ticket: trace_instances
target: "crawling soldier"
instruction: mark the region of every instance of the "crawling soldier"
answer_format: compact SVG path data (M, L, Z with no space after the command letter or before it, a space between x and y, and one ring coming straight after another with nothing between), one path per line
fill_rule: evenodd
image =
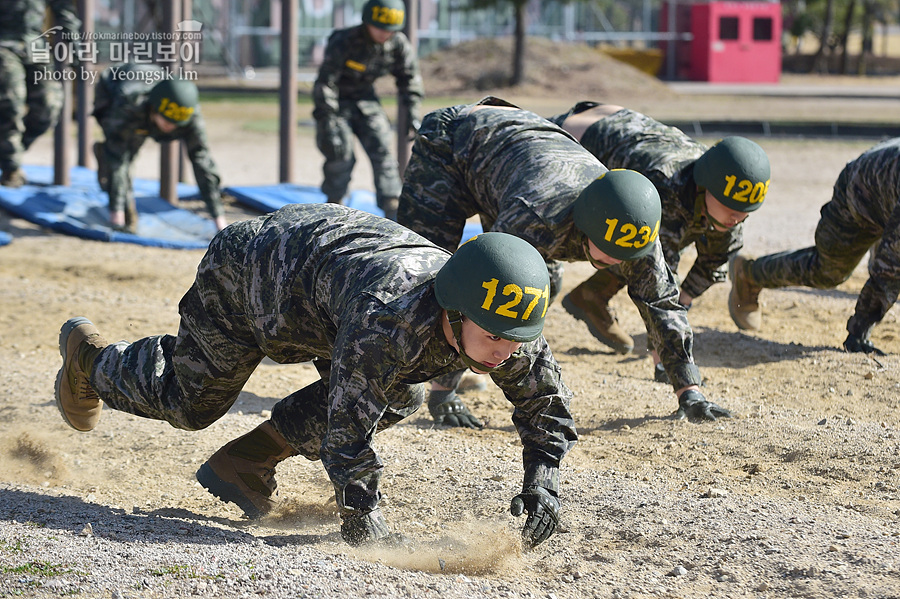
M727 137L710 148L692 139L676 128L665 125L643 114L615 105L580 102L567 112L549 119L570 133L607 167L633 169L648 177L659 192L662 206L662 219L659 237L666 261L673 272L677 272L682 252L693 244L697 255L690 270L680 285L679 301L688 310L693 300L715 283L725 281L727 263L743 246L743 221L763 204L769 187L770 169L768 157L756 143L743 137ZM618 323L609 302L620 289L634 282L616 266L596 273L571 291L563 300L563 307L576 318L585 321L598 339L620 353L629 353L634 342ZM653 351L655 380L669 382L657 352Z
M563 261L587 261L600 270L618 264L633 280L628 290L647 326L649 338L658 350L678 399L678 416L712 420L730 415L728 411L707 400L699 390L701 378L692 356L693 337L684 306L678 302L678 288L657 240L660 223L659 195L649 180L632 170L610 171L567 132L542 117L491 96L478 103L441 109L427 114L414 144L401 195L398 221L450 251L455 249L461 240L466 219L479 215L484 230L510 233L525 239L541 253L551 270L551 298L560 290ZM454 392L462 373L436 380L428 405L438 423L477 428L480 424Z
M523 240L501 233L481 234L452 255L396 223L335 204L291 205L269 215L231 225L215 237L200 264L194 284L180 302L179 334L147 337L134 342L107 343L87 318L72 318L63 325L59 341L63 362L56 384L57 405L68 425L85 432L96 427L103 402L112 409L165 421L178 428L199 431L227 413L255 369L265 356L279 363L313 362L322 378L276 403L270 420L221 448L196 473L201 484L220 499L237 504L251 519L268 513L274 506L275 466L296 454L322 462L334 486L344 540L352 544L388 539L391 534L379 507L382 464L372 445L374 435L416 412L426 396L421 382L467 367L490 375L514 406L512 418L523 444L524 483L510 508L513 515L529 514L522 533L527 546L536 545L551 536L559 519L559 464L577 440L570 409L571 392L561 380L560 369L541 333L549 301L549 278L542 256Z

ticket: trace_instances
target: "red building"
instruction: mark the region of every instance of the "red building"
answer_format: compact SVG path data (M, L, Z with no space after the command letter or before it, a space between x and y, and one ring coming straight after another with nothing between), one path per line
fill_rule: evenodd
M683 80L719 82L779 82L781 68L781 47L782 25L781 6L779 2L744 2L738 1L674 2L670 0L663 4L660 29L664 32L690 33L693 39L666 44L666 52L674 48L674 77ZM674 5L674 16L669 12ZM667 62L673 58L666 56Z

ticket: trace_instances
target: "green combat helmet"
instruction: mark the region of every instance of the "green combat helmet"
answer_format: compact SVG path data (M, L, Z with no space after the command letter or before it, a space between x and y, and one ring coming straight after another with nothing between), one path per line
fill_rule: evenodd
M696 184L710 192L717 200L728 208L742 212L751 212L760 208L767 194L770 178L770 162L764 150L756 143L743 137L734 136L724 138L710 148L694 164L694 180Z
M485 372L491 369L467 357L461 343L461 316L465 317L492 334L510 341L525 342L533 340L541 335L549 302L549 276L545 261L538 251L526 241L507 233L490 232L481 234L464 243L438 272L435 281L435 292L438 303L446 310L464 362Z
M193 116L197 107L199 94L196 85L190 81L179 79L164 79L155 84L149 95L149 101L154 110L161 115L168 121L179 126L183 126L189 123Z
M603 252L618 260L633 260L649 254L658 235L661 216L661 204L658 191L646 177L636 171L625 169L615 169L601 175L583 190L574 203L573 216L575 226L586 235L589 240Z
M403 0L368 0L363 8L362 17L364 23L382 30L395 32L403 29L405 18L405 12L406 8Z

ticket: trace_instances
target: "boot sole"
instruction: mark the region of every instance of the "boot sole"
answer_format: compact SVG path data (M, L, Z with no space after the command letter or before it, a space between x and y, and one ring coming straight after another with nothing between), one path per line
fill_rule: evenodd
M62 326L59 337L59 344L60 354L63 360L63 364L57 375L55 386L55 403L64 421L72 428L81 432L86 432L92 429L84 429L76 427L70 420L63 406L61 395L62 384L69 384L65 380L65 375L68 364L68 356L67 345L68 337L74 329L83 324L92 324L91 321L84 317L76 317L69 320Z
M206 462L198 470L195 476L199 483L213 495L222 501L228 503L233 503L239 507L249 519L258 519L265 515L246 496L237 485L225 481L219 477Z
M584 322L587 326L589 330L596 339L619 354L629 354L633 349L633 345L627 345L617 344L603 337L599 330L591 323L586 312L576 306L567 294L562 300L561 304L568 313L577 319Z

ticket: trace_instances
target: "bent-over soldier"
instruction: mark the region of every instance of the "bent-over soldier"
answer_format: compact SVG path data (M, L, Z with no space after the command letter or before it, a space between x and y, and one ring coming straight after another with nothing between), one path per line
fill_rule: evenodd
M198 481L219 498L237 504L249 518L266 514L274 507L275 466L294 454L322 462L334 486L344 540L354 545L391 536L379 506L383 465L372 444L374 435L416 412L426 396L421 382L467 367L490 375L514 406L512 418L523 444L524 485L509 507L514 516L529 513L522 534L527 545L536 545L552 535L559 517L559 465L577 439L569 408L571 393L541 332L549 300L549 277L541 255L520 238L500 233L481 234L453 255L387 219L336 205L291 205L269 215L231 225L213 239L198 268L196 280L179 304L181 320L178 334L108 344L87 318L73 318L63 325L59 343L64 362L56 383L57 404L67 424L86 432L97 425L102 405L190 430L204 429L226 413L265 356L279 363L313 362L322 378L276 403L269 421L220 449L197 472Z
M666 261L673 272L677 272L682 252L692 245L696 251L696 257L688 273L680 283L679 301L688 310L693 301L714 284L726 280L728 262L743 246L743 221L763 204L768 190L770 174L769 160L762 148L751 140L736 136L723 139L711 148L694 140L675 127L668 126L645 115L619 106L592 102L580 102L567 112L549 119L568 131L608 168L635 169L650 179L661 196L662 216L659 238ZM563 307L575 317L587 322L599 340L621 353L628 353L634 346L633 340L619 324L609 302L616 293L631 282L618 266L599 271L571 291L563 300ZM668 379L657 352L653 351L655 380L665 383Z
M692 358L693 337L673 274L665 262L657 236L660 225L659 195L649 180L632 170L610 171L568 133L546 119L496 98L487 98L478 103L441 109L427 114L413 148L400 201L398 221L450 251L457 248L467 219L478 214L484 230L505 232L524 238L541 253L551 270L551 298L560 290L563 261L588 261L599 270L617 264L634 279L628 291L639 310L678 396L678 413L683 417L710 419L729 415L728 411L707 400L699 390L700 373ZM437 422L476 427L480 424L453 391L461 375L446 377L435 382L428 406Z
M204 121L200 113L198 89L192 81L171 78L169 73L154 64L129 64L108 67L101 75L97 88L93 113L104 133L105 140L94 144L94 152L98 162L98 177L101 188L109 194L110 224L117 229L136 233L138 222L130 171L132 162L148 137L160 142L183 140L201 196L219 231L227 225L220 190L220 177L208 146Z
M803 249L778 253L752 259L739 255L732 261L730 269L732 287L729 297L730 313L736 325L743 330L759 330L762 321L758 298L762 289L789 286L803 286L821 289L833 288L847 280L866 253L871 250L873 254L869 266L869 276L858 297L854 313L845 325L848 334L843 344L845 351L884 354L871 341L871 332L897 300L900 287L900 139L893 138L877 144L846 165L834 183L832 199L821 208L821 217L816 229L814 245Z

